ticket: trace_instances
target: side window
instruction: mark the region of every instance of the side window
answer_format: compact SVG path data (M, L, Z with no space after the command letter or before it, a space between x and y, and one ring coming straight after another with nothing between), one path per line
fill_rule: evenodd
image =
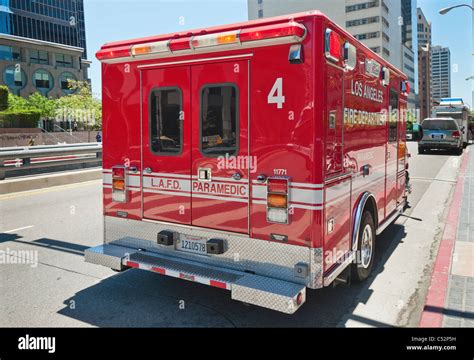
M179 155L182 151L182 123L181 119L182 111L182 95L180 89L176 88L164 88L151 91L150 99L150 144L152 152L157 154L174 155Z
M389 143L392 143L397 142L398 116L399 118L399 98L398 93L396 90L392 89L390 91L390 106L389 129L389 134L388 139Z
M225 85L214 85L206 86L202 89L201 96L201 150L203 155L211 157L226 155L236 155L238 151L238 91L236 86L227 84Z

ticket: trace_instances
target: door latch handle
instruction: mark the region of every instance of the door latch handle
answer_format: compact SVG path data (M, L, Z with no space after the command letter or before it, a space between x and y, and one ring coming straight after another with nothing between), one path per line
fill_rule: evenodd
M242 179L242 175L241 174L237 172L237 173L234 174L233 177L234 180L239 181Z
M146 167L148 168L145 168L144 172L147 174L152 174L153 172L152 168L150 167Z
M267 180L267 177L264 175L260 175L257 177L257 181L263 183Z
M129 171L133 173L137 173L138 172L138 168L135 166L133 166L129 168Z

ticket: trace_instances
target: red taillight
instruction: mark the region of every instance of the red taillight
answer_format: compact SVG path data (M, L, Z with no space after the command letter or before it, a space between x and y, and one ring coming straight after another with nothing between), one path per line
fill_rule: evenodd
M306 31L304 26L297 23L291 23L286 25L279 24L259 27L249 29L245 29L240 32L240 42L246 42L275 38L295 36L301 38L305 37Z
M452 133L452 137L455 138L459 138L461 137L461 133L458 131L453 131Z
M275 194L288 194L288 180L286 179L274 179L270 178L267 185L268 189L268 193Z
M175 39L170 41L169 45L169 49L173 52L178 51L189 50L191 49L190 42L190 38L182 38L180 39Z
M130 55L130 47L126 46L122 47L120 47L109 49L103 49L96 53L96 57L99 61L111 59L116 58L122 58L129 57Z
M297 306L301 306L303 302L304 298L303 293L301 292L297 295L296 302Z
M114 167L112 170L112 177L115 179L125 179L125 167Z

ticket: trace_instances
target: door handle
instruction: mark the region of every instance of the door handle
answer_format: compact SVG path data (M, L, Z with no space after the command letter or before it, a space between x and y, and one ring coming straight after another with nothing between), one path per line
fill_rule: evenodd
M242 175L241 174L237 172L238 173L236 173L232 176L234 180L239 181L242 179Z
M152 168L150 167L146 167L148 168L145 168L144 172L147 174L152 174L153 172Z

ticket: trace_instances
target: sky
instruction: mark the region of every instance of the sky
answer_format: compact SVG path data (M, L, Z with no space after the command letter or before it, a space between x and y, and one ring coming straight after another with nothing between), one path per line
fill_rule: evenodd
M108 42L168 33L244 21L248 20L247 0L85 0L86 25L89 59L93 61L90 73L94 92L100 94L101 82L100 63L96 60L94 55L103 44ZM468 2L474 4L474 0L418 0L418 6L421 7L427 18L433 24L433 45L440 45L449 47L451 51L452 73L452 97L463 97L474 109L474 81L466 81L467 78L474 75L474 45L473 12L466 7L453 10L449 13L443 16L438 13L439 9L449 6Z

